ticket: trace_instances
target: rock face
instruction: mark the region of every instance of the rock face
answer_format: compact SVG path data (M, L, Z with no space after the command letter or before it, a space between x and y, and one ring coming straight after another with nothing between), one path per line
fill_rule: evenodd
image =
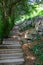
M23 22L24 23L19 26L20 30L23 30L29 28L30 25L35 26L36 30L38 30L43 31L43 16L39 16L35 17L31 19L26 20Z
M18 32L17 26L16 28L14 27L10 33L9 36L9 38L3 40L3 45L0 45L0 65L18 65L23 64L24 60L23 55L23 51L21 47L21 42L20 41L16 39L15 41L15 38L13 36L18 36L18 35L17 30ZM17 34L17 35L16 35L16 34Z
M41 17L37 17L35 20L36 24L35 23L35 28L38 30L43 31L43 16L39 16Z

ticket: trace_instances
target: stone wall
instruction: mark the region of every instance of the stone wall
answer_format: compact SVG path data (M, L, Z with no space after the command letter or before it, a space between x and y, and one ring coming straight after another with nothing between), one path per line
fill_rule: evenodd
M27 26L29 29L29 25L33 24L32 25L34 26L35 24L35 29L37 29L37 28L41 30L42 32L43 30L43 16L39 16L35 17L31 19L26 20L20 25L19 26L20 30L24 30Z

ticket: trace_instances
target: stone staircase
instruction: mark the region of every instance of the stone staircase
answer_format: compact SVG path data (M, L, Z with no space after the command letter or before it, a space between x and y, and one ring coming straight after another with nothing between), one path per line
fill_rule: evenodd
M18 39L16 39L12 36L15 36L17 38L18 36L18 31L19 33L18 28L19 27L15 26L10 33L8 38L3 40L3 44L1 45L0 46L0 65L19 65L23 64L24 60L23 53L24 55L21 45L21 43Z

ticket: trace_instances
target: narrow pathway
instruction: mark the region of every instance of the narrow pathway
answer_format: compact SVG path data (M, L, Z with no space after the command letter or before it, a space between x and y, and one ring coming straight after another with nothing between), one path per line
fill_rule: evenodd
M19 33L18 28L19 27L15 26L10 33L8 38L3 40L3 44L1 45L0 46L0 65L19 65L23 64L24 60L23 53L24 55L21 45L21 43L18 39L18 31Z

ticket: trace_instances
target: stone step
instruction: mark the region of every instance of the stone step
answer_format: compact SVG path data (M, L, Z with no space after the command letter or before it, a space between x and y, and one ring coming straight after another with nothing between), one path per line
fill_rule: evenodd
M19 36L8 36L8 38L7 39L3 39L3 41L14 41L21 42L16 38Z
M17 31L11 31L9 35L10 36L14 36L12 35L18 36L19 32Z
M0 49L3 49L1 48L6 49L16 49L17 47L17 49L21 48L21 45L14 45L6 44L2 44L4 45L0 45Z
M24 51L21 49L0 49L0 54L4 54L13 53L20 53Z
M17 30L11 30L10 33L17 33L15 34L21 33Z
M16 55L14 56L19 55L23 55L23 53L21 52L18 52L14 53L9 53L5 54L7 53L0 54L0 56L7 56L8 54L8 56L12 55Z
M19 26L15 25L17 26L14 26L12 30L19 30Z
M24 60L23 58L19 58L17 59L10 59L0 60L0 63L13 63L16 64L14 63L19 64L17 63L21 64L25 61Z
M6 54L0 54L0 60L5 59L11 59L18 58L22 58L23 57L23 53L21 52L22 53L18 53Z
M12 31L11 29L9 36L14 36L12 35L18 36L20 32L18 30L14 31L15 30Z
M0 65L22 65L24 63L22 62L15 62L17 63L13 62L8 62L10 63L0 63Z
M4 39L3 42L3 44L8 44L17 46L21 46L20 42L18 41L13 40L9 39Z

